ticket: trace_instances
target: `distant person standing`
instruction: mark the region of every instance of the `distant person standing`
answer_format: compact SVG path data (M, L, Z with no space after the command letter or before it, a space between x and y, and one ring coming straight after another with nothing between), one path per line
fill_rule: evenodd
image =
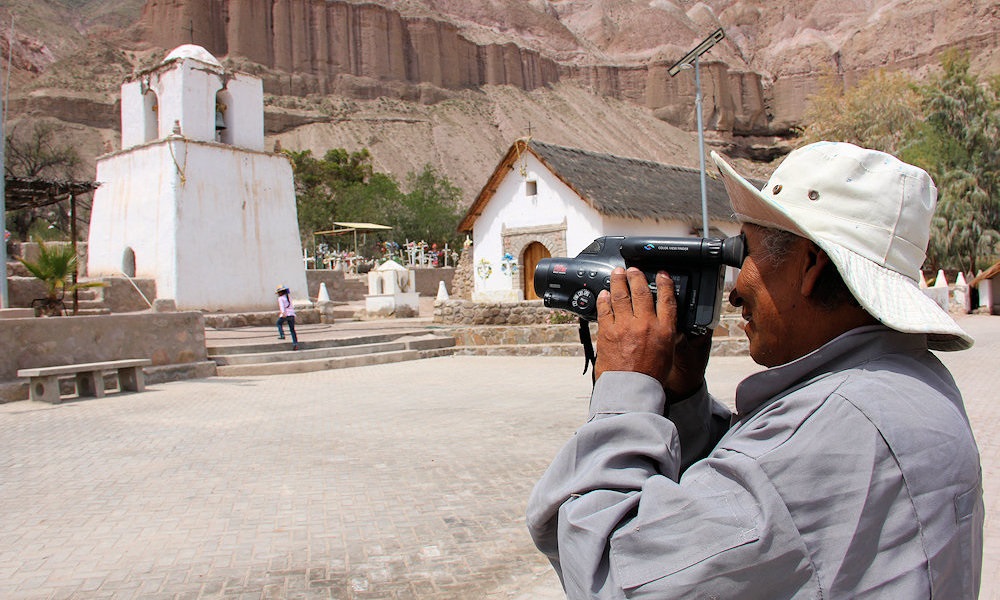
M279 317L277 320L277 326L279 334L278 339L285 339L284 330L284 325L287 321L292 340L292 350L298 350L298 345L295 327L295 310L290 297L289 288L278 285L276 292L278 297L279 313Z

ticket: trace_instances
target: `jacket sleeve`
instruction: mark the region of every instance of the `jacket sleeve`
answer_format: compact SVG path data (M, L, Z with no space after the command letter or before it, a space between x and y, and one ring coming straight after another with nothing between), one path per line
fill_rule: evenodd
M754 460L732 451L717 451L680 476L683 464L681 442L685 439L674 422L664 416L663 388L654 379L635 373L605 372L597 382L592 399L590 419L562 449L534 489L528 505L528 528L538 548L546 554L559 574L568 599L615 598L739 597L743 598L792 597L812 578L808 558L782 501ZM723 412L703 390L687 405L670 411L692 440L707 443L710 436L697 434L698 422L706 427Z
M681 474L697 460L707 457L729 428L732 414L729 409L709 395L704 382L700 389L690 397L669 405L663 413L672 422L677 430L681 448Z

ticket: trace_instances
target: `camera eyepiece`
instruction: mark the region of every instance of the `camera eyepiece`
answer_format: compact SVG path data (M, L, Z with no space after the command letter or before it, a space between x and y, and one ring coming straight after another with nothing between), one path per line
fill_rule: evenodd
M723 242L723 263L730 267L741 268L746 256L746 242L744 233L740 233L739 235L726 238Z

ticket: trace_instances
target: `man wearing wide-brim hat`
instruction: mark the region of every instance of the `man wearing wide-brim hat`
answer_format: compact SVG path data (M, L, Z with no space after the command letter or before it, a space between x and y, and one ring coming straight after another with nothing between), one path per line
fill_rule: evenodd
M928 173L889 155L843 143L819 142L791 152L759 191L713 153L745 237L746 257L729 300L742 310L752 359L769 368L745 379L737 389L734 414L710 397L703 380L711 337L691 338L675 333L675 299L668 293L653 298L641 271L617 269L598 301L599 337L591 416L557 456L532 493L528 510L529 531L558 571L569 598L975 598L979 592L984 512L979 455L960 394L951 375L930 350L953 351L970 347L974 341L917 286L937 194ZM667 273L657 274L657 289L673 289Z

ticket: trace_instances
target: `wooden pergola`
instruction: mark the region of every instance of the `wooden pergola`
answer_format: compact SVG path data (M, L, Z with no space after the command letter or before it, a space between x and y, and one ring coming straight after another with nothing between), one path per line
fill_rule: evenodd
M70 210L71 243L75 254L77 250L77 196L93 192L101 183L93 181L59 180L5 176L5 212L26 208L39 208L69 200ZM73 299L73 313L77 313L78 303L78 295L74 288ZM77 271L73 270L72 283L77 284Z
M76 196L92 192L99 187L100 183L91 181L67 181L36 178L28 178L5 176L5 186L6 208L9 211L25 208L36 208L58 203L67 199L74 200Z

